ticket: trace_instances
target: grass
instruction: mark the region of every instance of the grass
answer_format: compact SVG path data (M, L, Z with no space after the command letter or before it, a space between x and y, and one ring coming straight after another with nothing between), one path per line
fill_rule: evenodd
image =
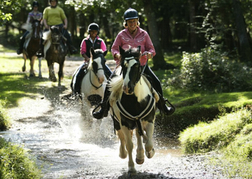
M243 171L244 168L251 170L248 166L251 166L251 143L247 141L251 139L251 121L248 108L252 105L252 92L215 93L209 92L187 92L179 89L175 89L169 86L166 81L173 73L173 69L162 70L155 71L162 84L165 97L176 106L176 111L172 116L164 117L159 114L157 118L157 124L162 125L163 130L167 133L174 133L176 137L182 131L180 138L182 144L182 148L185 153L199 153L219 150L218 151L223 154L223 158L216 158L212 161L217 163L225 168L229 162L236 162L240 164L232 164L234 171ZM5 107L12 107L18 105L18 100L24 97L33 98L42 95L46 97L47 94L53 94L56 99L66 88L59 91L57 84L53 84L47 79L29 78L27 73L20 72L23 61L21 58L11 57L7 55L0 55L0 100L5 102ZM181 54L170 53L165 55L165 59L176 68L180 68L180 64ZM234 176L234 172L228 169L226 171L229 176ZM15 52L12 50L4 49L4 47L0 47L0 51ZM109 52L105 58L109 59L113 57ZM245 166L239 170L239 165L243 165ZM62 80L68 80L72 77L67 77ZM44 60L42 66L47 66ZM246 176L246 171L244 175L240 174L239 176ZM246 105L248 109L243 109ZM44 77L48 74L42 74ZM232 112L234 108L236 112ZM152 62L150 61L150 67Z
M7 179L11 179L15 178L17 179L21 178L30 179L37 179L41 178L41 171L37 168L34 159L29 158L32 157L22 148L16 145L11 144L10 142L6 142L3 138L0 138L0 178Z
M206 123L202 122L197 125L190 127L183 131L180 135L181 146L184 153L203 153L213 151L223 154L219 157L213 157L213 165L221 165L226 170L224 170L229 177L233 177L238 176L245 178L251 178L252 176L252 116L250 108L243 108L221 116L210 123Z

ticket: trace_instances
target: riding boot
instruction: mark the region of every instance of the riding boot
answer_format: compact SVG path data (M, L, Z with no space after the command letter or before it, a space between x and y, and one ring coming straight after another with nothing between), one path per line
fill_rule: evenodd
M165 98L159 93L159 98L160 98L157 104L158 109L166 115L171 115L175 112L175 108L167 99L163 99ZM168 102L170 106L169 108L166 104L166 102Z
M110 108L108 97L109 99L110 93L108 86L108 84L105 89L104 96L104 97L103 101L99 104L98 105L93 111L92 114L94 118L99 119L103 119L101 118L106 117L108 116L109 106ZM102 108L97 112L95 112L97 108L101 107L99 108Z

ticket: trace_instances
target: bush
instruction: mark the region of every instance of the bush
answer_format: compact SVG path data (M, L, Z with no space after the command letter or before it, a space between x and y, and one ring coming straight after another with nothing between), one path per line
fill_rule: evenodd
M35 162L30 159L28 153L23 149L17 146L5 141L4 139L0 137L0 178L9 179L37 179L41 178L40 170L36 166Z
M224 92L243 91L250 90L252 86L251 84L252 80L251 72L251 68L249 68L245 65L239 62L230 60L226 55L214 50L210 48L205 48L199 53L190 54L186 52L183 53L182 65L180 73L170 82L174 83L170 86L178 85L176 86L178 87L186 89L190 91L194 91L209 90L219 92Z
M3 106L5 105L3 101L0 100L0 131L6 130L10 127L10 123L6 116L7 116L5 110Z

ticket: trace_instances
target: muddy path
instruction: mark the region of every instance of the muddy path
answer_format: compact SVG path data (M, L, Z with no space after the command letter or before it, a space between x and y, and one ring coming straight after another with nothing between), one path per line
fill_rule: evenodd
M89 110L85 114L81 114L81 103L78 101L67 102L61 100L61 94L69 92L69 88L70 80L64 82L64 90L52 89L53 93L44 92L44 95L39 94L33 98L24 98L19 101L18 106L8 109L9 115L13 122L12 128L7 131L1 132L0 135L8 140L19 144L28 149L39 166L41 167L44 179L59 179L106 178L110 179L115 178L160 178L174 179L191 178L196 178L200 179L205 178L224 178L221 168L209 165L208 155L196 155L186 156L181 154L179 142L164 135L157 125L154 135L156 154L152 159L146 159L143 165L136 165L137 174L131 175L127 174L127 164L128 160L119 158L119 142L114 132L111 118L107 117L102 120L94 120L90 115ZM67 58L64 69L65 76L72 75L73 71L81 64L82 59L78 58ZM109 66L113 67L113 61L109 62ZM135 157L135 150L133 155Z

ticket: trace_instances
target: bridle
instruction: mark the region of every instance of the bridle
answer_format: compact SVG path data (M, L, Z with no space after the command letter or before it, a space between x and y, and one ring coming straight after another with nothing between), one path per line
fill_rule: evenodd
M91 74L89 74L89 79L92 86L97 90L103 86L103 84L102 84L99 86L95 86L92 82L91 78ZM99 70L103 70L104 72L104 68L102 67L103 68L98 68L97 71L97 73L94 72L93 67L91 71L93 72L97 79L98 81L98 77L97 74Z
M92 82L91 78L91 74L89 74L89 79L91 84L96 90L100 88L100 86L101 88L103 84L102 84L99 86L95 86ZM94 70L91 70L97 78L98 80L98 77L96 73L95 74ZM97 72L100 70L105 70L103 68L99 68L98 67Z

